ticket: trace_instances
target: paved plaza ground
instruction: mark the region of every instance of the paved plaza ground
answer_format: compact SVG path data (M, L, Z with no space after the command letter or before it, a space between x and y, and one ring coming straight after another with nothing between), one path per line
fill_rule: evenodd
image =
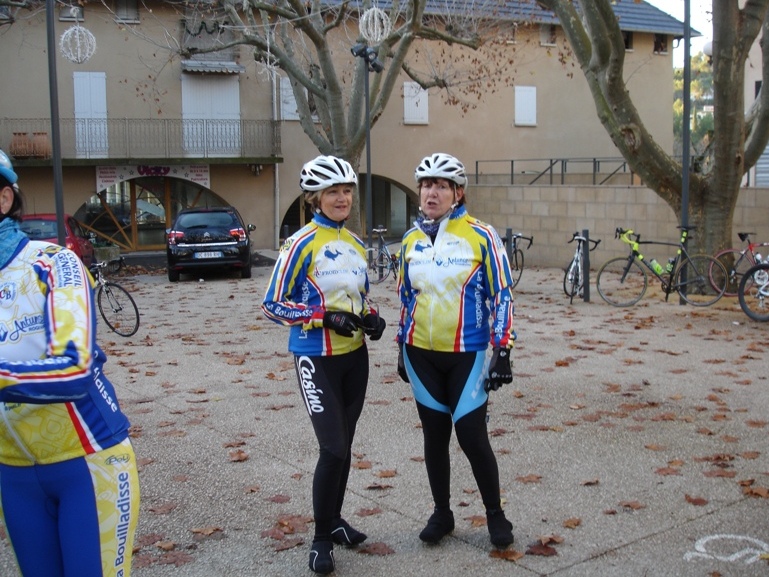
M491 394L489 430L500 468L505 511L514 524L515 544L500 558L492 556L481 500L466 460L453 439L452 501L457 529L438 546L426 546L417 537L432 509L422 455L421 432L410 388L397 377L394 338L398 309L394 280L373 287L371 296L389 325L382 340L369 344L371 371L367 400L356 436L345 517L370 537L363 547L336 550L337 576L618 576L769 576L769 325L748 320L733 297L706 309L679 305L676 295L668 302L656 291L631 308L611 308L593 291L592 302L569 302L562 289L562 270L528 268L516 290L516 325L519 338L514 353L514 382ZM307 560L312 534L311 484L317 449L287 350L288 330L266 321L259 309L270 266L255 267L252 280L216 274L169 284L164 273L135 267L115 278L131 290L142 313L140 331L126 340L100 326L99 341L110 359L105 368L132 423L132 437L141 468L142 500L133 573L134 577L308 576ZM0 540L0 576L16 574L5 533Z

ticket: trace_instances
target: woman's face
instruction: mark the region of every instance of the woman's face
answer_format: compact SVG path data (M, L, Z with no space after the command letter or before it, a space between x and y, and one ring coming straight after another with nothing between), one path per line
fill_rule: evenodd
M440 178L426 178L421 180L419 184L420 194L420 206L425 216L429 219L434 219L439 218L447 213L455 202L459 202L464 194L464 188L458 186L454 183L448 180Z
M8 214L13 207L14 197L14 191L10 186L6 186L0 189L0 215L4 216Z
M354 185L350 184L340 184L329 187L322 192L319 201L319 209L329 218L337 222L342 222L348 218L351 210L353 198Z

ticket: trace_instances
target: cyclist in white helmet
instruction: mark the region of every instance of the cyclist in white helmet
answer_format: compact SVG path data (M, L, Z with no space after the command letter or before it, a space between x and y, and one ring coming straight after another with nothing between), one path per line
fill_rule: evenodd
M107 357L96 343L96 321L91 278L78 256L69 249L47 242L30 240L18 226L24 208L16 173L6 153L0 152L0 345L0 514L23 577L104 576L130 576L134 537L139 513L139 484L136 460L128 433L129 422L120 408L114 388L102 369Z
M313 501L315 532L309 558L309 568L319 574L331 573L335 567L333 544L356 546L368 538L340 517L351 463L351 448L357 422L361 414L368 382L369 364L364 334L373 340L381 338L386 324L367 300L369 286L363 241L345 228L344 224L350 213L357 176L348 161L332 156L320 156L304 165L300 175L300 186L314 212L313 220L285 241L280 251L262 303L262 310L269 319L290 327L289 350L293 353L301 392L319 444L319 456L313 480Z
M507 256L500 238L494 228L470 216L465 207L467 177L463 164L450 154L435 153L421 160L415 171L420 201L420 215L415 224L403 237L398 288L401 301L401 312L397 338L399 345L398 372L403 380L411 383L423 431L426 468L435 508L419 537L427 543L436 544L454 529L454 518L450 503L450 461L449 444L453 425L459 444L470 463L485 509L490 540L496 547L506 547L513 542L512 524L507 520L501 506L498 466L488 438L486 421L488 392L513 381L510 353L514 343L512 280Z

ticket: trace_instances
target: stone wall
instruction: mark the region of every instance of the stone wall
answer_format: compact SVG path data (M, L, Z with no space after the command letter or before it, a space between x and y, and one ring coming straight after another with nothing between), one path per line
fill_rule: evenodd
M643 239L678 242L677 221L673 210L652 191L642 186L499 186L471 184L468 190L468 208L471 214L493 225L502 236L508 228L534 238L533 246L525 253L526 265L564 268L570 261L574 251L574 244L567 244L574 232L587 229L591 238L602 239L599 248L591 254L591 267L595 268L611 257L626 254L627 246L614 238L614 232L617 227L629 228L641 234ZM741 245L736 232L745 231L755 233L752 239L769 242L769 189L757 188L742 188L734 216L733 246ZM667 254L664 247L650 248L647 255L663 262L674 253Z

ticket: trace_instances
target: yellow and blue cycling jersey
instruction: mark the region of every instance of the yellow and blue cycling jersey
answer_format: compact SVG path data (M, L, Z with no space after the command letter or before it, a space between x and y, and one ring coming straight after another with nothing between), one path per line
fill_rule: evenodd
M91 454L118 444L127 438L129 422L119 407L113 387L101 370L106 358L95 342L96 321L90 276L75 253L57 245L24 239L1 272L0 281L0 463L15 466L26 466L55 463Z
M370 312L371 308L366 298L369 287L366 267L365 246L361 239L340 224L316 212L313 220L285 241L281 249L263 300L262 309L267 318L290 328L288 349L296 355L323 356L352 352L362 346L364 337L362 330L355 331L352 338L344 337L322 326L325 311L338 311L351 312L362 317Z
M507 256L501 239L493 227L470 216L463 205L454 210L450 217L441 222L434 241L417 226L404 233L402 246L398 290L401 301L401 311L397 341L428 350L448 352L482 351L489 347L513 347L515 335L513 328L514 308L511 273Z

